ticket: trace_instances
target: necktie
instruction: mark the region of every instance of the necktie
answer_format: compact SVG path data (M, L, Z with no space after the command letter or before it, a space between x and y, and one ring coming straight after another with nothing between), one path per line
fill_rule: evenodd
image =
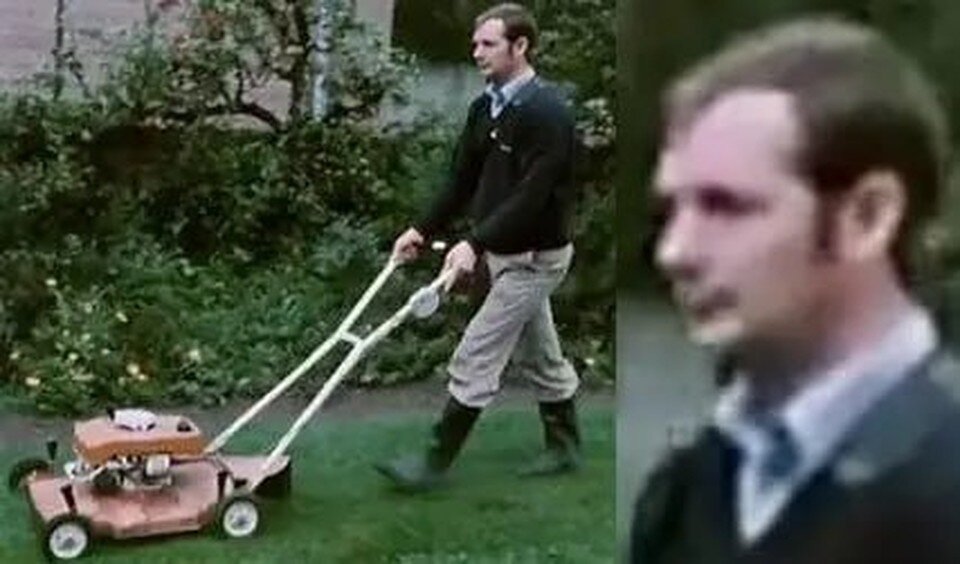
M761 462L760 473L760 482L762 486L768 486L788 478L797 470L800 462L800 454L795 441L784 424L778 420L770 420L761 425L767 436L769 447Z
M491 105L491 114L495 119L501 112L505 104L505 97L500 86L493 85L490 92L492 102Z

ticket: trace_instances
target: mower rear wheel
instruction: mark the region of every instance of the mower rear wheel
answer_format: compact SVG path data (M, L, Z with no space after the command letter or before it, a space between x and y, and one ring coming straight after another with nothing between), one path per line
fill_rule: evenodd
M89 527L85 520L75 515L63 515L52 520L46 524L43 538L45 555L52 560L70 560L78 558L87 553L91 545L91 537Z
M26 480L30 477L38 473L51 471L51 465L48 460L37 457L30 457L18 461L13 465L8 473L8 487L11 492L22 487Z
M260 511L257 503L251 495L244 493L230 494L221 502L217 515L217 527L221 535L230 538L244 538L253 535L259 527Z

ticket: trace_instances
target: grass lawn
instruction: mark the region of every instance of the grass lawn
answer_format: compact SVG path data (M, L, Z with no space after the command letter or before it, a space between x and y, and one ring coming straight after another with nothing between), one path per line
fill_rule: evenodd
M318 420L293 443L293 494L289 499L264 502L261 530L252 539L222 540L206 533L124 542L98 541L87 562L284 562L295 564L340 562L453 563L613 562L615 553L614 530L614 451L612 406L591 406L580 412L588 464L579 475L545 479L519 479L513 470L541 445L540 427L534 410L493 409L483 416L453 471L449 488L416 498L393 492L371 467L371 462L423 446L432 417L424 414L382 416L361 420ZM42 562L40 545L24 498L5 489L6 471L19 456L43 453L43 445L0 445L0 466L4 471L4 486L0 494L0 562ZM236 439L230 450L255 453L277 439L283 430L282 424L264 423Z

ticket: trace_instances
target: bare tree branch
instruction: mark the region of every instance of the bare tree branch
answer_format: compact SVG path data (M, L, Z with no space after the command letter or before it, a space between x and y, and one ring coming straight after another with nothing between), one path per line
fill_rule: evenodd
M274 114L264 107L256 103L247 102L243 103L238 106L239 113L253 117L267 124L275 131L281 131L283 128L283 122L274 115Z
M77 56L75 51L72 48L66 55L66 64L68 69L79 85L83 94L86 99L93 99L93 93L86 81L83 71L82 65Z
M282 131L283 123L270 111L256 103L243 103L241 104L221 104L207 107L200 111L170 109L163 112L161 118L184 123L194 123L205 117L213 116L246 115L254 118L268 126L275 131Z

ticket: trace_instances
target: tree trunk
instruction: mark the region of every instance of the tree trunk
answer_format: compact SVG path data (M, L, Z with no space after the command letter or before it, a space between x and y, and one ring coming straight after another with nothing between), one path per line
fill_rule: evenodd
M54 73L53 96L56 101L60 98L64 85L65 58L64 47L65 24L64 23L65 0L57 0L55 16L55 43L53 52L54 58Z

